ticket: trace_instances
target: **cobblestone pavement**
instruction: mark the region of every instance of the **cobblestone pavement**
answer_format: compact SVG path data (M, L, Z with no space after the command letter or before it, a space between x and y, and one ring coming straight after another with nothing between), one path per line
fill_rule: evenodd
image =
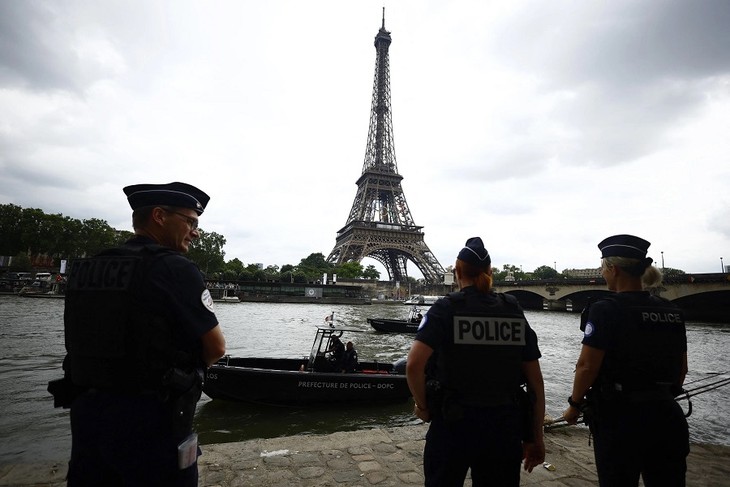
M423 485L422 455L427 424L396 428L334 433L329 435L314 436L304 435L202 446L203 454L199 459L200 487L230 487L253 486L259 487L396 486ZM532 473L522 472L521 486L572 487L597 485L592 448L588 443L587 429L579 427L570 427L546 433L546 461L552 468L537 467ZM692 445L688 463L687 486L692 487L730 486L730 447L710 445ZM64 461L50 464L0 466L0 486L45 487L65 487L66 465ZM464 486L472 486L468 478Z

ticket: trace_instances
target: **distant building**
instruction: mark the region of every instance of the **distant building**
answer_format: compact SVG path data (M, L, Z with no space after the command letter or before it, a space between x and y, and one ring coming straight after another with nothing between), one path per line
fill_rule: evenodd
M599 268L579 269L567 269L563 271L564 275L575 278L598 278L602 277L600 266Z

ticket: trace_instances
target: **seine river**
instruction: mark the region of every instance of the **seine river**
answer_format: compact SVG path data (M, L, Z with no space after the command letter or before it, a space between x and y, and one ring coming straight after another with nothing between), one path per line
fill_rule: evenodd
M52 398L46 391L48 381L61 376L61 365L64 354L63 333L63 300L0 296L0 333L2 348L0 361L0 465L68 459L70 447L70 431L67 410L53 408ZM216 312L227 340L230 355L277 357L303 357L308 355L317 327L323 325L325 316L334 311L336 325L359 331L347 333L344 338L354 342L361 358L394 361L407 355L413 336L377 334L366 322L367 317L405 318L408 306L379 304L361 306L305 304L216 303ZM299 434L314 434L414 424L410 402L386 406L326 407L311 409L257 407L211 400L204 395L198 406L195 423L203 444L218 443ZM527 312L528 319L538 335L542 354L541 365L546 384L547 414L555 418L561 415L572 384L572 377L580 346L581 333L578 329L578 315L561 312ZM730 324L693 323L688 326L689 372L686 382L708 380L715 374L730 372ZM693 414L689 417L691 441L730 445L730 385L693 398Z

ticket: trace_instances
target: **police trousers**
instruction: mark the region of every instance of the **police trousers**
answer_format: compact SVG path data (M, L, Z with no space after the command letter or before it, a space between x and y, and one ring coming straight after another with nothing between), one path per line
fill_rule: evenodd
M188 435L183 432L173 432L171 405L160 400L156 394L127 395L93 390L80 395L72 404L70 413L72 437L72 449L67 481L68 487L103 486L108 487L155 486L196 487L198 482L197 462L185 469L179 469L177 446Z
M637 486L640 474L646 487L685 487L686 458L689 453L689 437L687 421L679 404L675 400L671 400L637 402L619 401L601 401L596 408L596 416L590 427L594 442L594 452L600 487L624 487Z
M424 454L424 469L425 483L426 487L462 486L469 468L471 468L472 486L519 486L522 453L520 413L515 405L476 408L463 406L463 417L455 420L447 420L440 416L433 418L427 433Z

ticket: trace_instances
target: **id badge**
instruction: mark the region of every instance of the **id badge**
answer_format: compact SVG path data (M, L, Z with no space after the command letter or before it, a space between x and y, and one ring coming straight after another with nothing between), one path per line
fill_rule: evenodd
M180 470L185 469L196 463L197 458L198 436L196 433L192 433L178 445L178 466Z

